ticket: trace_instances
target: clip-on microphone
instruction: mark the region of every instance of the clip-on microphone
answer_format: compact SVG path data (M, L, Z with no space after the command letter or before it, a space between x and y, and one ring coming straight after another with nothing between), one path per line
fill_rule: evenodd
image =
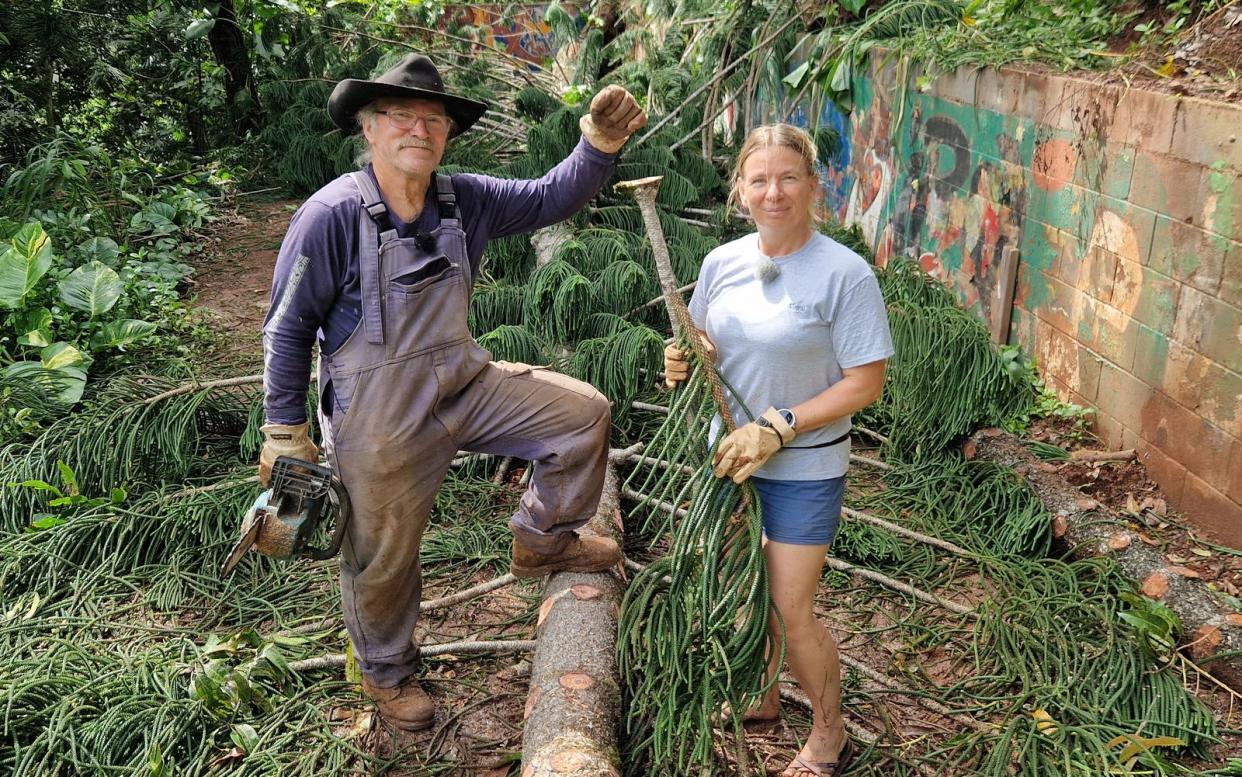
M415 242L419 249L425 252L430 253L436 250L437 246L437 237L429 232L421 231L414 236Z

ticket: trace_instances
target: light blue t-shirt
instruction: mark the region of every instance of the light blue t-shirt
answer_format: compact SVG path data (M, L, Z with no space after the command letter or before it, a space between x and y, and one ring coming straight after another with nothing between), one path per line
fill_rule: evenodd
M689 309L696 326L707 332L716 347L718 369L756 417L769 407L790 408L819 394L842 378L842 370L889 358L893 350L885 307L873 269L861 256L817 232L798 252L773 259L781 271L773 280L761 281L755 268L762 257L755 233L718 247L705 258ZM754 474L768 478L788 480L817 480L843 476L848 469L849 441L825 448L807 448L847 434L852 424L848 416L814 431L799 433L790 446L782 449ZM736 400L730 402L739 427L749 419ZM716 437L720 420L713 420L711 436Z

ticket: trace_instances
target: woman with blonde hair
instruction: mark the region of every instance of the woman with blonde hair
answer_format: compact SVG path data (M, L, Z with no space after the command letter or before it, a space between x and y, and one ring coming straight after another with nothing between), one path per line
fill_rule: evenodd
M700 335L714 349L717 369L738 395L731 402L735 419L746 419L743 408L766 409L758 418L737 428L722 441L714 458L715 474L741 483L749 478L759 496L764 529L764 551L773 605L769 631L779 641L783 627L788 668L813 703L813 724L807 740L781 777L833 777L844 773L855 749L845 733L840 704L840 668L836 643L813 609L824 561L839 523L849 452L850 416L881 395L886 359L893 353L884 303L871 266L859 256L816 230L816 195L819 186L814 143L805 131L785 123L756 127L743 144L733 176L730 202L752 217L757 231L714 249L705 259L689 308ZM780 715L779 685L774 682L768 694L743 716L746 721L777 720ZM689 375L685 354L672 345L665 352L666 379L671 388ZM777 654L769 664L769 678L780 672ZM720 418L712 421L712 440L719 432Z

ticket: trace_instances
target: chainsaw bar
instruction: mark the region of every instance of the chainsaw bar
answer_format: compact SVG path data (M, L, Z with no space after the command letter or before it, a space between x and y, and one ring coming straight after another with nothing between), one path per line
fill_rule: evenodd
M220 570L220 575L222 579L230 575L245 554L255 543L262 528L266 514L266 510L251 510L248 523L243 529L241 537L229 553Z

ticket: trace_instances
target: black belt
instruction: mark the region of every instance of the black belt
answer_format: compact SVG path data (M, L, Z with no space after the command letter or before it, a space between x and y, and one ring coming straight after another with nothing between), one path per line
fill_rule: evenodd
M850 436L850 432L847 432L839 437L829 441L814 445L802 446L783 446L783 449L814 449L834 446L848 440Z

